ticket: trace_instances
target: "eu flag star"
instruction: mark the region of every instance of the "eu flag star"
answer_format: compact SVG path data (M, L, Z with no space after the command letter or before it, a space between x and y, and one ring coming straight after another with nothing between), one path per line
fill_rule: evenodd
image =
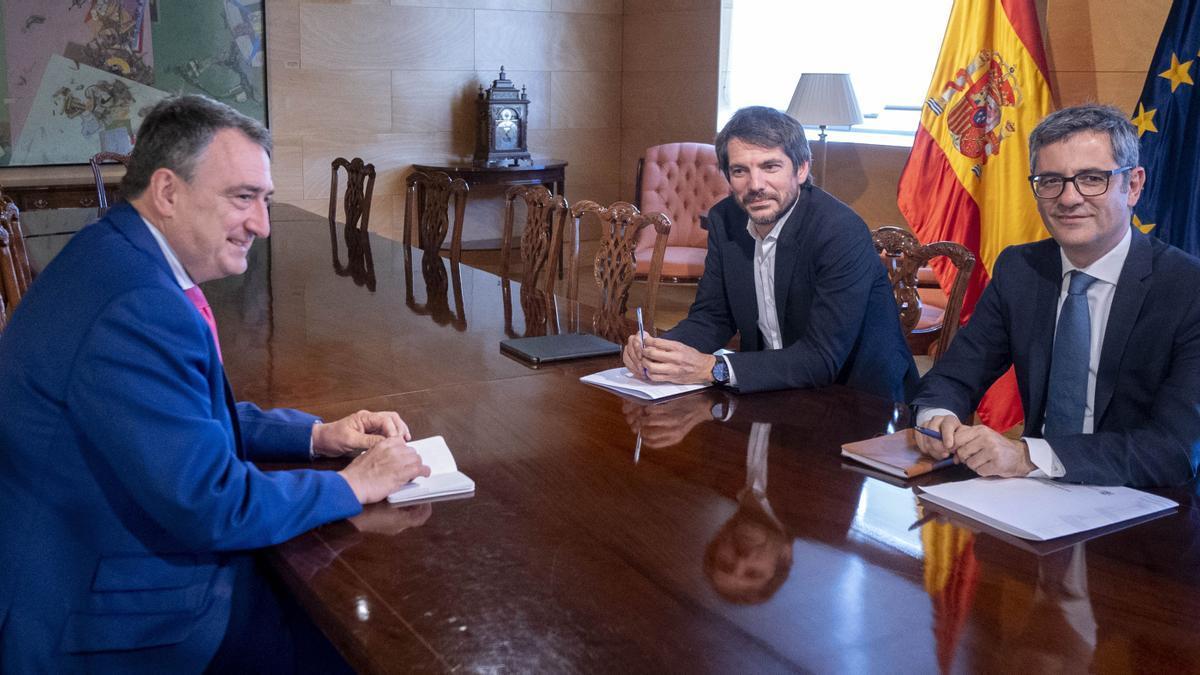
M1134 215L1132 219L1133 225L1139 229L1143 233L1148 233L1155 227L1155 223L1143 223L1137 215Z
M1171 81L1171 92L1174 93L1177 88L1180 84L1194 84L1189 72L1193 60L1189 60L1181 63L1175 53L1171 53L1171 67L1158 75Z
M1133 117L1131 121L1138 129L1138 134L1139 138L1146 132L1157 132L1158 130L1154 124L1153 119L1157 111L1157 109L1145 110L1143 103L1139 103L1137 114Z

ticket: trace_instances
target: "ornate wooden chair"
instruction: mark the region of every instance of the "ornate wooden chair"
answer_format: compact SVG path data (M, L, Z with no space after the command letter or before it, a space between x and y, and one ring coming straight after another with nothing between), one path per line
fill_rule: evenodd
M452 179L448 174L441 172L428 173L414 171L406 177L406 198L403 231L403 243L406 253L406 263L410 262L413 229L416 228L418 245L426 258L437 258L448 234L451 238L450 257L452 265L460 264L462 228L469 185L461 178ZM453 199L454 217L452 222L448 214L451 199Z
M885 226L873 231L873 241L888 271L903 331L915 355L928 354L935 359L945 352L958 329L960 316L968 282L976 260L973 254L964 246L954 242L944 241L921 245L913 234L900 227ZM923 303L918 280L919 270L937 257L945 257L957 270L944 309Z
M118 163L127 168L129 161L130 155L112 152L100 152L93 155L90 160L91 169L93 173L97 194L97 206L100 208L108 208L109 204L107 191L104 182L101 171L101 165L108 163Z
M376 175L375 166L356 157L352 161L338 156L331 164L331 184L328 217L333 265L336 273L342 276L351 276L357 285L366 285L370 290L374 290L374 271L368 232L372 194ZM336 226L336 216L338 200L338 181L339 167L346 174L346 183L342 201L344 220L343 235L347 250L347 263L344 267L339 260Z
M586 200L576 203L571 209L574 226L574 235L568 269L568 300L578 301L579 235L581 217L589 213L595 214L601 225L601 241L594 260L594 280L600 292L600 301L593 323L594 332L607 339L623 343L630 333L625 317L630 287L634 281L637 258L635 251L642 228L653 227L655 234L647 276L647 292L643 313L645 327L653 336L656 300L671 223L667 215L659 212L641 213L633 204L618 201L607 207Z
M18 285L16 269L12 253L11 237L7 229L0 225L0 333L6 327L8 320L16 306L21 294Z
M525 337L558 332L557 309L554 292L564 229L570 213L565 197L553 195L545 186L522 186L508 187L505 197L505 215L502 233L500 275L506 282L512 278L511 247L518 202L524 202L525 225L522 232L520 245L522 268L520 283L520 301L525 321ZM505 307L511 308L511 284L506 284Z
M506 191L505 204L505 216L502 235L500 275L508 278L510 271L511 246L517 200L525 203L525 226L521 236L520 250L523 269L521 282L523 287L538 288L553 296L558 257L562 248L561 244L566 222L570 214L565 197L553 195L546 187L540 186L513 186Z
M32 282L32 270L27 252L19 210L13 201L6 196L0 196L0 228L6 230L9 236L9 246L14 269L14 274L19 295L23 296Z

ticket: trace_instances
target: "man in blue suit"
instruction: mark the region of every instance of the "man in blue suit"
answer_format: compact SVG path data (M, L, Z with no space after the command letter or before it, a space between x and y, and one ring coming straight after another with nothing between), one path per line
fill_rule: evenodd
M1031 183L1041 217L1052 239L1005 249L995 263L992 277L969 322L923 381L913 405L919 408L917 422L941 432L941 442L918 435L923 450L940 459L951 453L982 476L1048 476L1078 483L1159 486L1182 484L1195 475L1200 452L1200 260L1131 227L1131 216L1147 177L1139 165L1137 131L1122 112L1107 106L1085 105L1053 112L1037 126L1030 136ZM1012 364L1015 369L1026 420L1023 439L1009 439L983 425L964 425L985 391Z
M409 432L397 414L361 412L328 425L295 410L263 411L248 403L235 403L225 377L206 303L196 303L197 283L243 272L252 240L269 235L267 206L273 189L269 169L270 135L260 124L223 105L201 97L180 97L157 104L142 124L122 189L130 200L79 233L36 279L0 340L0 609L0 672L189 672L206 668L275 670L301 667L292 649L308 647L312 640L278 634L290 625L257 575L249 551L281 542L321 524L353 515L428 469L404 442ZM340 472L304 470L262 473L249 460L303 461L313 454L338 456L371 447Z
M706 266L687 318L659 338L631 336L624 350L623 360L631 372L648 380L681 383L719 383L745 392L842 384L897 401L906 400L917 379L915 364L902 334L892 290L865 223L847 206L813 185L809 177L811 153L800 122L781 112L764 106L739 109L715 139L718 158L733 194L709 210ZM737 333L740 337L740 352L721 356L713 355Z

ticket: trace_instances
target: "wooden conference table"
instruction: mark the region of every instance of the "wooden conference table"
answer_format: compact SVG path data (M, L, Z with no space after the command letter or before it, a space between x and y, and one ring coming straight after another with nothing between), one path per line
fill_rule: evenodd
M255 243L248 274L205 285L221 327L227 371L240 398L266 405L298 406L331 418L362 408L398 410L418 438L441 433L478 488L473 497L410 507L370 506L356 519L329 524L273 549L270 564L359 672L485 671L882 672L1094 670L1200 672L1200 516L1193 486L1161 492L1183 503L1176 513L1074 545L1032 546L959 521L925 520L911 489L872 477L838 458L839 445L908 423L904 407L843 388L736 396L712 390L651 406L578 383L581 374L617 365L615 356L532 370L500 353L498 340L526 332L519 301L506 322L499 278L463 265L457 289L433 275L427 289L419 252L414 250L412 294L406 290L403 248L393 241L371 238L377 285L374 293L333 272L323 219L277 206L270 241ZM971 473L955 467L933 478L958 481Z

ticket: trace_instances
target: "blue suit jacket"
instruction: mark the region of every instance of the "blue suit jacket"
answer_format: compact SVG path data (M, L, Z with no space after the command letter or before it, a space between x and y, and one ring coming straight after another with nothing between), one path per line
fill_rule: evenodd
M725 346L736 332L740 334L740 352L729 357L741 392L843 384L896 401L905 401L918 380L913 358L901 331L896 304L885 270L873 246L868 226L848 207L816 187L802 186L798 201L777 242L775 269L775 297L784 348L767 351L757 326L758 314L754 280L754 239L746 229L748 214L729 196L709 212L709 233L705 269L687 318L663 335L707 353Z
M1113 299L1102 347L1094 401L1094 432L1046 438L1066 470L1065 480L1084 483L1159 486L1181 484L1195 475L1200 449L1200 295L1200 260L1135 229ZM1043 425L1050 364L1062 275L1059 244L1050 239L1006 249L996 261L992 278L967 325L956 336L949 349L926 376L912 405L947 408L966 420L990 385L1013 364L1026 417L1025 434L1039 438Z
M126 671L192 671L204 668L221 642L230 614L230 592L236 567L245 566L245 551L281 542L323 523L358 513L361 509L347 483L334 473L305 470L264 474L245 460L255 458L306 459L313 417L293 411L265 412L249 404L235 404L206 325L178 286L160 250L135 210L123 204L79 233L35 281L0 341L0 571L0 672Z

